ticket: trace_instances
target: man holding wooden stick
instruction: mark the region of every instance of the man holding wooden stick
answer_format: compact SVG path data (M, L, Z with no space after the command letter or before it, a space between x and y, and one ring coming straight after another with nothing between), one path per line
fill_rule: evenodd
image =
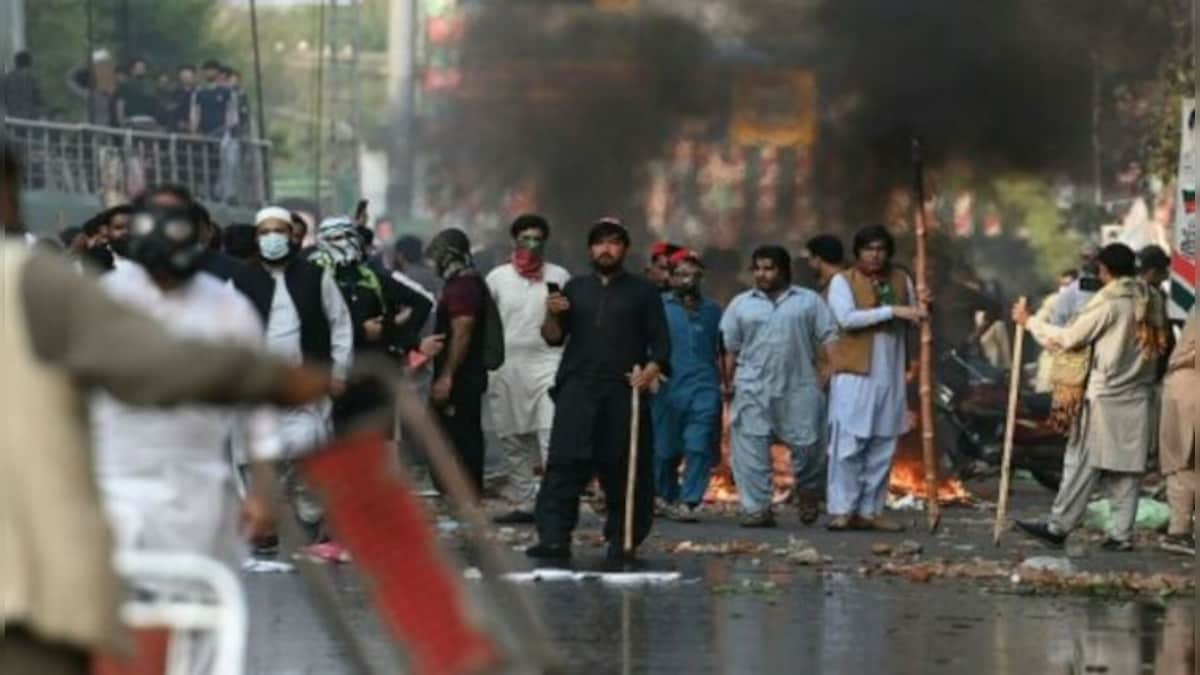
M1168 328L1161 296L1136 277L1136 255L1124 244L1111 244L1098 253L1100 287L1067 327L1058 327L1033 318L1023 303L1013 308L1013 319L1056 355L1054 405L1050 420L1070 432L1063 465L1063 478L1047 522L1017 521L1016 525L1027 534L1055 547L1061 546L1086 513L1088 499L1096 485L1103 484L1111 501L1112 521L1103 549L1111 551L1131 551L1140 484L1153 438L1155 412L1153 390L1157 377L1158 361L1166 353Z
M542 335L549 346L566 345L552 394L556 405L547 462L534 512L540 541L525 552L534 559L569 559L571 536L578 520L579 497L593 477L598 477L608 501L604 531L610 560L625 560L648 534L653 520L654 475L648 409L642 400L636 436L632 431L631 388L649 391L669 369L671 346L659 290L646 279L626 272L623 265L630 242L627 231L617 220L608 218L595 222L587 238L593 273L572 278L561 291L550 291ZM625 550L626 494L630 474L634 477L631 549ZM636 439L636 464L630 472L631 437Z
M853 244L856 265L832 278L828 292L828 300L841 332L830 353L831 382L829 412L830 437L827 509L832 517L827 526L829 530L870 529L893 532L903 529L899 524L883 517L889 474L898 439L905 430L906 396L905 376L907 356L904 322L921 322L928 316L918 303L913 281L904 270L892 264L896 241L883 225L872 225L857 232Z

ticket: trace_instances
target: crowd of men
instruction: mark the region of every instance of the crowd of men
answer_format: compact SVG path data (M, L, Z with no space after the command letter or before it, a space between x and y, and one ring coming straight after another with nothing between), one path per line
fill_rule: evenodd
M632 241L620 221L602 218L587 233L591 272L575 277L543 256L552 228L542 215L524 214L511 223L512 258L489 271L477 268L467 234L453 229L438 233L426 247L406 236L385 261L364 221L341 217L324 219L311 234L303 218L277 206L260 210L255 224L218 230L202 207L176 188L151 189L138 204L110 208L61 239L81 267L129 276L130 219L158 196L169 195L196 225L202 251L194 265L240 291L273 349L296 360L328 363L338 381L358 354L375 353L394 357L419 378L477 490L502 500L501 524L536 524L539 538L531 557L568 557L581 496L596 487L605 499L606 536L619 559L630 451L631 387L643 391L633 506L634 540L645 538L655 514L683 522L701 521L712 471L719 458L723 415L728 412L732 469L745 527L774 527L777 513L771 447L780 443L789 449L794 479L790 495L802 524L816 523L824 503L828 529L900 530L884 513L890 469L899 438L909 430L910 326L925 320L933 296L894 261L896 241L882 225L863 228L851 241L849 262L841 241L827 234L811 239L805 253L817 290L792 283L793 256L781 246L762 245L750 255L752 286L722 307L704 291L705 261L690 249L662 242L651 245L644 275L625 268ZM1013 321L1026 324L1061 372L1045 376L1060 403L1061 429L1069 439L1062 490L1049 523L1019 523L1023 529L1054 545L1079 522L1095 483L1108 484L1116 515L1109 547L1129 549L1140 478L1158 441L1159 406L1176 411L1162 429L1165 467L1176 516L1168 544L1193 546L1181 514L1189 513L1191 450L1178 426L1188 420L1178 384L1159 394L1164 374L1171 383L1192 373L1181 365L1195 345L1188 330L1167 367L1174 337L1166 321L1161 285L1169 259L1153 246L1136 255L1121 244L1090 251L1083 274L1064 275L1064 285L1035 316L1022 306L1014 309ZM279 434L293 451L320 443L355 409L336 397L284 415ZM290 476L298 512L327 556L344 556L320 526L320 508ZM485 486L486 427L496 436L498 475ZM1087 354L1068 388L1067 362L1082 348ZM1005 331L998 322L979 322L977 336Z
M118 307L133 308L197 359L235 359L207 344L264 349L276 359L259 384L219 385L195 373L197 394L141 382L149 393L131 392L132 382L75 354L61 367L81 369L88 388L91 442L75 439L74 446L93 446L99 493L119 546L196 551L237 565L247 533L263 552L275 546L263 488L280 479L311 539L309 554L331 560L348 559L290 461L333 436L369 404L347 393L346 378L356 358L391 358L423 387L480 499L485 495L485 425L499 438L501 523L535 525L538 540L526 553L540 561L569 559L582 496L596 484L603 495L608 558L622 562L634 548L649 535L656 513L684 523L705 519L705 496L719 448L723 411L728 411L733 472L745 528L777 525L771 446L781 442L791 453L797 519L810 526L826 511L828 530L899 531L903 526L883 514L896 442L908 429L909 327L927 320L934 297L895 260L896 242L885 226L866 226L852 237L849 261L839 239L819 235L805 247L818 289L793 284L793 257L782 246L760 245L749 257L753 285L722 307L704 292L705 261L688 248L657 242L644 274L628 268L632 236L618 219L601 218L585 237L590 269L574 276L544 257L552 226L542 215L524 214L511 223L511 258L490 271L478 268L467 233L452 228L438 233L423 250L420 241L403 237L385 265L364 215L326 217L313 227L301 215L273 205L260 209L253 224L220 229L185 189L168 185L150 188L130 204L110 208L55 240L27 239L22 247L67 256L74 278L97 277L100 290L36 303L73 311L84 297L119 321ZM1193 521L1198 327L1195 312L1176 342L1165 316L1161 258L1114 243L1096 252L1088 272L1063 287L1051 315L1035 315L1022 303L1011 315L1052 353L1053 420L1068 437L1062 484L1047 522L1018 522L1029 535L1056 546L1079 524L1093 488L1104 485L1115 513L1105 549L1130 551L1138 494L1149 456L1158 448L1173 517L1165 544L1175 550L1194 551ZM305 366L327 373L328 385L273 395L266 379ZM29 298L69 282L29 274ZM245 404L219 407L198 403L162 409L147 404L187 399ZM25 619L36 632L61 623L33 609ZM93 306L67 323L109 321ZM49 637L95 639L54 627ZM63 350L61 334L46 338Z
M68 87L92 106L87 120L96 125L134 128L151 131L200 135L219 138L227 135L243 137L249 134L251 127L248 98L242 87L239 70L215 60L207 60L198 68L192 64L182 64L174 68L155 71L148 59L137 57L124 64L113 65L111 82L89 74L85 69L74 72L67 78ZM22 119L40 119L54 116L47 107L34 68L33 55L26 50L15 54L12 69L0 79L0 115ZM111 64L113 57L101 49L94 57L94 64Z

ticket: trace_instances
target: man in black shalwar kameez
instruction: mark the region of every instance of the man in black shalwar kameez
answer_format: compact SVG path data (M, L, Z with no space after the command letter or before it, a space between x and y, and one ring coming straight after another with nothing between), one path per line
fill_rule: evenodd
M623 560L624 514L629 451L632 386L646 393L670 365L670 342L660 293L647 279L624 271L623 264L630 243L627 231L616 220L604 219L594 224L587 238L593 273L572 278L562 290L549 294L542 334L549 345L566 345L556 379L554 394L556 406L547 464L536 504L535 518L540 542L526 551L531 558L569 559L572 532L577 524L580 496L592 478L597 476L609 501L604 530L610 559ZM653 520L653 457L647 400L643 397L639 420L639 442L632 537L636 546L647 537Z

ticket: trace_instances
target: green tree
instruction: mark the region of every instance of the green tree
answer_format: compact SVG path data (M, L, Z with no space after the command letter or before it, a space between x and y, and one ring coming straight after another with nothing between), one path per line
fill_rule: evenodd
M996 178L992 183L997 205L1004 215L1004 221L1017 223L1018 235L1026 239L1035 256L1036 262L1035 272L1042 281L1050 281L1063 269L1071 267L1077 262L1082 241L1078 233L1068 226L1064 214L1056 203L1050 186L1043 180L1029 175L1013 174Z
M152 72L173 71L177 65L226 56L230 45L223 36L211 30L220 0L90 0L93 16L92 43L95 49L105 48L121 62L137 57L148 59L152 66ZM70 92L66 82L69 71L83 63L87 57L87 11L89 0L41 0L26 3L28 41L35 60L35 67L54 116L65 120L82 120L85 114L84 104Z

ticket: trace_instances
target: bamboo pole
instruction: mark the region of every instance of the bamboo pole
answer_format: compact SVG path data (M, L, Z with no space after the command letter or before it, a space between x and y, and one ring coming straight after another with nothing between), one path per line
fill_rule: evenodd
M627 479L625 495L624 521L623 525L624 533L623 545L625 554L630 556L633 552L633 521L637 475L637 468L639 447L640 389L634 385L631 390L630 436L628 460ZM640 368L635 367L633 375L636 379L639 373Z
M1011 460L1020 386L1024 336L1024 325L1018 324L1015 330L1010 378L1008 403L1003 450L1000 485L997 510L993 533L993 544L999 545L1003 527L1006 518L1011 469ZM1025 297L1020 297L1019 304L1023 306L1027 302Z
M926 492L926 505L929 530L935 532L940 521L940 505L937 498L938 477L932 394L932 336L931 319L927 316L920 325L919 376L920 420ZM915 136L912 140L912 150L915 178L916 213L914 220L916 239L916 282L920 306L928 314L930 306L923 298L925 289L929 288L927 241L927 225L925 215L924 171L919 140Z

